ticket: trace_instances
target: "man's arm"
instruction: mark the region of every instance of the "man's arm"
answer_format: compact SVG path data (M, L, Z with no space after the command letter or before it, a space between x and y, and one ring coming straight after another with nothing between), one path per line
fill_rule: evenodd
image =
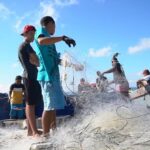
M29 45L27 45L26 48L26 52L28 53L29 57L29 62L37 67L39 66L39 60L37 55L36 54L36 53L33 48Z
M44 37L44 35L39 35L38 39L38 43L41 45L47 45L52 44L62 41L64 41L70 48L72 44L73 48L76 44L75 40L66 36L54 37Z
M39 63L40 65L38 57L35 53L29 53L29 59L30 63L38 67L39 67Z
M11 95L13 90L13 86L11 84L8 97L8 101L9 103L11 99Z
M102 75L104 75L104 74L113 72L115 69L115 67L112 68L108 70L103 72Z
M41 45L46 45L53 44L59 42L63 40L63 36L59 37L39 37L38 39L38 43Z

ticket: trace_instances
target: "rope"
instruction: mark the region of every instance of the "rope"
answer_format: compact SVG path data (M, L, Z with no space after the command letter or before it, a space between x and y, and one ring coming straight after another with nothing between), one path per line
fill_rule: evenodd
M68 86L66 80L64 80L65 82L66 88L72 93L76 95L78 95L78 94L71 90Z
M133 119L138 118L149 115L150 113L147 113L135 116L131 117L124 117L119 114L119 109L125 107L123 108L127 108L129 107L123 105L116 108L116 114L121 118L126 120L127 119Z

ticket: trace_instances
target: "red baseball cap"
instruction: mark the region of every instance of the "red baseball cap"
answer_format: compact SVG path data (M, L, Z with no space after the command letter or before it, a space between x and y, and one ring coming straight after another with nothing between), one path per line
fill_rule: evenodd
M23 37L24 33L26 33L30 31L36 31L36 28L34 26L30 25L26 25L23 30L21 34Z

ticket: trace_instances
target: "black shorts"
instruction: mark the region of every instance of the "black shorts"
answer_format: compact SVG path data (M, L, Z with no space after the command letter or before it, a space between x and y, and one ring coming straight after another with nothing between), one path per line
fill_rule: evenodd
M25 78L23 78L23 82L25 87L25 96L26 104L31 105L36 105L42 101L42 96L41 87L38 81L36 80L32 80Z

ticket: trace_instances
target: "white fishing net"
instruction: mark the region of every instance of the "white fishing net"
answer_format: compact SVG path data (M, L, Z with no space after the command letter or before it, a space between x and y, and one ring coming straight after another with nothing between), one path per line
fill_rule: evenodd
M51 134L49 138L41 138L37 140L27 137L26 136L26 131L24 131L14 127L8 128L0 128L0 150L10 150L28 150L29 148L33 150L96 150L150 150L150 111L146 107L145 101L141 98L140 100L136 100L131 102L129 99L118 94L113 91L100 92L91 88L90 90L77 96L74 100L75 110L75 116L60 122L57 129L55 133Z
M76 101L76 115L72 118L68 119L58 126L57 130L50 138L46 140L44 146L39 144L39 148L41 145L41 149L47 148L51 149L60 150L128 150L134 149L137 150L148 150L150 142L149 137L150 139L149 129L150 129L149 122L150 117L149 116L150 112L146 108L144 104L142 105L139 103L130 102L130 100L114 92L106 92L102 93L98 91L91 90L86 93L80 94Z

